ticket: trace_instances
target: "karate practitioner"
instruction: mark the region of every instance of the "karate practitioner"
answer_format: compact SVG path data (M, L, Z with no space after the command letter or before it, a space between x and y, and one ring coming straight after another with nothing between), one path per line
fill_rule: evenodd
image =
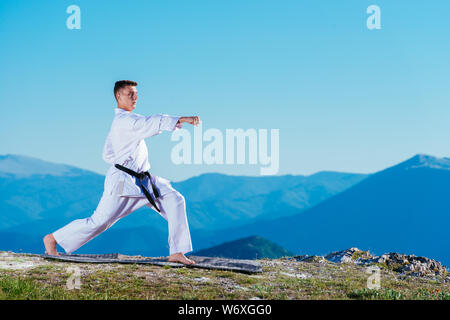
M142 174L150 169L147 146L144 139L159 134L163 131L174 131L180 129L184 122L197 126L201 120L198 116L186 117L179 117L160 114L145 116L133 113L138 99L136 86L136 82L128 80L122 80L115 83L114 92L117 104L113 121L103 149L103 159L111 165L105 178L103 195L94 213L88 218L75 220L43 238L46 253L50 255L59 255L56 248L58 243L67 253L71 253L113 225L117 221L145 205L156 211L168 222L170 255L167 259L171 262L179 262L185 264L195 264L193 260L187 258L184 253L192 251L192 246L186 213L185 199L179 192L172 188L169 180L152 174Z

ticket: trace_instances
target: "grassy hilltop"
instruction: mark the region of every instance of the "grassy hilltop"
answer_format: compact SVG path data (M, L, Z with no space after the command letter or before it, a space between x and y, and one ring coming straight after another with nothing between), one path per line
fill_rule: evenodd
M385 266L381 265L381 289L367 289L368 272L365 266L349 263L336 263L322 259L310 259L299 261L291 257L276 259L263 259L257 260L262 264L263 272L251 275L233 272L185 267L165 267L146 265L68 263L46 260L36 256L6 252L0 252L0 299L188 299L366 299L450 299L450 280L448 275L427 277L405 275ZM70 276L67 270L71 267L78 267L80 271L80 289L67 289L67 283Z

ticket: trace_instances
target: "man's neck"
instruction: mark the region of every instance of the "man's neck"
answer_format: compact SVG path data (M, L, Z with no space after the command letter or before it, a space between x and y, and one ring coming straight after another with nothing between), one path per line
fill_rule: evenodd
M130 112L132 112L132 110L130 110L127 108L123 106L118 105L117 108Z

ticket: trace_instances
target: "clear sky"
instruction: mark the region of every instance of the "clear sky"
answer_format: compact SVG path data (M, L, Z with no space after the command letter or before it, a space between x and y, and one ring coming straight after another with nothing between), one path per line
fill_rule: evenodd
M279 1L252 0L132 1L43 1L1 0L0 5L0 154L22 154L60 163L66 163L105 174L108 166L102 159L101 153L116 107L112 91L115 80L130 79L138 82L139 101L134 112L146 115L161 113L181 116L200 115L204 129L216 128L225 133L225 129L280 129L280 174L309 174L323 170L369 173L377 171L407 159L417 153L445 156L450 155L450 17L450 1L309 0ZM206 172L218 172L236 175L258 175L260 165L174 165L170 159L170 151L178 143L170 140L171 132L164 133L146 140L153 172L176 182ZM81 8L81 30L68 30L66 8L74 3ZM377 4L381 10L381 30L369 30L366 25L368 5ZM192 133L194 127L184 125Z

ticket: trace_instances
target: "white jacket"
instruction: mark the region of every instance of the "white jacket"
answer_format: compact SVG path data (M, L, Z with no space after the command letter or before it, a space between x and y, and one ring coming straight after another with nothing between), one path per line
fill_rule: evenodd
M114 167L114 164L120 164L128 168L137 172L147 171L151 168L148 159L148 150L144 139L159 134L163 131L175 131L183 126L177 123L179 117L169 116L165 114L158 114L149 116L145 116L130 112L119 108L115 108L115 115L103 149L103 160L112 165L105 176L104 191L108 194L114 194L120 196L144 196L138 184L136 178ZM161 196L174 190L170 184L169 180L156 176L150 171L153 182L157 188ZM148 177L143 180L144 185L151 194L154 194Z

